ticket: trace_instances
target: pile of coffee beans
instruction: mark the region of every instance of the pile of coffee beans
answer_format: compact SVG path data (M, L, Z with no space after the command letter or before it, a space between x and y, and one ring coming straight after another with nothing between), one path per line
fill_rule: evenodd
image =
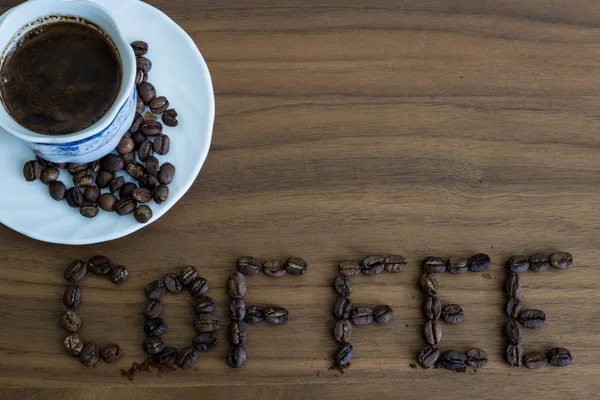
M106 256L94 256L87 261L77 260L68 265L64 272L64 277L69 283L63 295L63 302L66 308L59 318L60 324L69 334L62 342L67 353L73 356L78 356L80 360L85 366L94 367L101 357L106 363L113 363L121 359L122 351L118 344L109 344L101 348L94 342L84 342L81 336L77 333L82 325L82 320L75 311L81 304L81 289L78 283L86 276L88 272L95 275L106 276L115 284L122 284L128 279L129 273L126 267L119 265L114 265Z
M50 196L57 201L65 200L70 207L77 208L82 216L88 218L95 218L101 210L108 212L114 212L121 216L132 214L138 223L147 223L153 216L152 209L146 204L153 201L159 204L165 202L169 195L169 185L175 177L175 167L169 162L161 164L156 156L168 155L170 148L170 139L163 131L163 126L155 114L161 114L164 125L171 127L178 126L177 112L169 107L169 101L163 96L157 97L155 88L148 80L148 74L152 66L151 61L145 57L149 47L144 41L135 41L131 45L136 55L137 65L137 111L132 125L127 133L123 136L114 153L109 154L99 160L85 164L67 163L52 163L39 157L26 163L23 169L24 176L27 181L34 181L38 179L48 186ZM72 179L73 186L69 188L59 179L61 170L67 170ZM117 175L123 171L136 183L126 180L124 175ZM151 109L143 115L147 105Z
M167 273L163 279L150 282L144 289L145 294L148 299L143 311L145 320L143 328L146 337L143 343L143 348L153 362L163 365L176 365L183 369L191 368L197 361L197 352L212 350L217 344L217 333L219 329L219 321L213 313L215 306L214 300L205 294L209 291L208 281L199 275L198 269L192 265L184 268L178 273ZM161 317L163 308L160 298L167 292L175 294L181 293L186 287L190 294L196 299L193 306L196 315L193 321L194 328L198 331L199 335L194 338L190 346L178 350L174 347L166 347L161 336L167 331L167 325Z
M242 257L237 262L237 271L231 274L226 284L227 292L230 298L229 313L230 323L228 329L228 339L230 346L227 356L227 363L231 368L241 368L247 359L247 353L243 345L247 342L247 333L246 324L256 324L264 322L275 325L283 324L289 320L289 311L283 307L275 306L260 307L255 305L246 305L243 299L246 293L246 276L255 276L262 270L267 276L280 277L288 273L297 276L303 276L307 271L308 265L305 260L295 257L288 258L285 262L280 260L270 260L263 262L253 257Z
M424 337L427 344L420 352L417 357L418 361L423 368L430 368L436 365L449 370L464 371L466 367L480 368L487 364L488 354L483 350L475 347L465 352L450 350L441 352L438 347L442 337L442 329L440 319L449 324L457 324L464 321L464 312L461 306L457 304L451 304L443 305L438 297L439 287L435 274L446 272L453 274L462 274L468 271L479 272L487 270L491 264L491 259L488 255L479 253L468 258L458 257L452 257L448 259L440 257L426 257L421 264L422 273L420 283L421 289L425 296L424 313L427 320L424 327Z
M528 271L541 272L548 270L550 266L560 270L569 269L573 263L573 258L571 254L566 252L558 252L549 255L538 253L528 257L519 255L510 257L507 263L509 274L505 286L509 298L506 307L506 312L511 319L505 324L505 333L509 341L506 351L506 358L509 365L516 367L525 366L531 369L543 368L548 365L559 367L564 367L572 364L572 357L570 351L564 348L556 348L543 352L534 351L524 354L523 343L524 339L523 334L524 328L538 329L545 325L546 317L544 311L533 309L523 309L523 304L520 298L521 286L521 273Z
M393 310L389 305L367 306L354 306L350 298L352 291L352 286L350 278L359 275L374 276L384 271L392 273L403 272L407 267L406 259L400 255L392 255L385 257L377 255L372 255L364 258L361 262L353 261L343 261L339 263L339 274L334 280L333 285L334 289L339 296L334 304L333 313L337 320L333 330L334 339L340 343L334 354L334 363L337 368L349 367L353 354L353 347L349 342L352 335L353 325L368 325L373 322L384 324L392 320Z

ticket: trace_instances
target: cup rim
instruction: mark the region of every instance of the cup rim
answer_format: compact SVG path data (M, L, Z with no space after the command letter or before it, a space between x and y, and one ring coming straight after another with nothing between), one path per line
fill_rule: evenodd
M14 19L18 11L32 6L32 3L42 3L67 5L78 4L95 9L104 14L113 26L114 34L109 34L105 27L83 16L68 12L64 12L59 9L55 12L49 13L37 13L30 17L24 18L31 24L47 16L71 16L90 23L101 30L112 42L119 57L122 71L121 84L118 95L108 111L100 120L84 130L64 135L46 135L29 130L18 123L10 114L2 103L1 109L15 124L11 126L0 125L0 128L26 142L53 144L61 144L74 142L86 139L106 129L113 121L122 107L128 99L134 87L135 79L136 62L133 50L129 51L130 47L116 21L105 7L87 0L30 0L10 10L0 24L0 34L8 19ZM0 49L3 55L10 44L27 32L32 28L28 28L13 33L7 47ZM131 68L126 68L127 64Z

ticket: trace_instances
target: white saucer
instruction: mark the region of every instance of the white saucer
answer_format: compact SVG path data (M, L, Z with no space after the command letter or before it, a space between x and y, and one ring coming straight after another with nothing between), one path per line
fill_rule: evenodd
M114 213L101 212L95 219L82 218L77 209L70 208L66 201L56 202L49 196L47 186L39 181L25 182L22 171L23 165L35 155L20 141L0 129L0 223L14 230L37 240L61 244L80 245L101 242L119 238L141 229L162 216L184 195L194 182L205 160L209 150L214 118L214 95L210 76L206 63L191 38L173 21L159 10L139 0L90 0L107 8L114 16L126 39L130 41L143 40L149 43L148 58L152 59L153 65L149 80L156 86L158 95L166 96L179 115L179 126L173 128L165 127L165 133L171 137L171 151L165 156L157 156L161 163L169 161L176 166L175 180L169 185L170 193L168 201L162 204L150 203L154 216L148 224L140 224L130 215L120 217ZM70 188L73 184L67 171L61 171L61 180Z

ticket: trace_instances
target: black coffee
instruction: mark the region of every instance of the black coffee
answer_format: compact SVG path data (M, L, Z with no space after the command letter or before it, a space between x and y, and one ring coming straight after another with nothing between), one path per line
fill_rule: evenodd
M1 76L0 91L5 108L18 123L31 131L48 135L60 135L78 132L91 126L106 114L117 97L122 76L121 64L116 50L102 34L90 26L81 23L69 22L55 22L38 27L27 33L14 48L10 49L0 71Z

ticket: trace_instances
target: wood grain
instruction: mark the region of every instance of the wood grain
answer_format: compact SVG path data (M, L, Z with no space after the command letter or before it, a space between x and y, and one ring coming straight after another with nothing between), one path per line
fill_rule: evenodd
M129 237L99 245L71 247L38 243L0 226L0 399L38 399L245 398L260 399L469 398L492 399L520 394L548 399L596 398L600 389L599 272L600 175L599 170L600 4L594 1L434 0L379 1L253 0L152 0L153 4L173 18L193 37L209 64L216 92L217 112L212 149L199 177L189 193L160 221ZM195 264L209 281L222 323L219 347L200 356L196 371L180 371L161 377L142 375L131 383L119 376L119 368L142 359L141 310L144 284L186 264ZM443 347L462 349L477 346L487 349L491 360L484 369L463 374L410 368L422 346L422 299L417 287L420 260L427 255L469 255L477 252L488 252L495 262L488 273L441 277L443 301L461 303L467 315L465 323L444 329ZM503 360L504 263L511 254L571 250L577 262L573 270L524 275L523 297L527 307L544 309L549 319L542 330L526 332L526 349L536 350L561 345L573 351L573 367L535 371L509 368ZM234 371L225 364L226 299L224 285L237 257L248 254L267 259L296 254L309 260L309 273L305 277L250 278L248 302L284 305L293 316L285 327L250 327L247 365ZM331 285L339 259L356 259L370 253L402 253L409 259L409 269L403 274L355 278L354 302L370 304L388 303L396 310L390 325L357 328L352 339L356 349L352 366L343 376L329 369L335 344L330 333L334 321L330 310L335 297ZM87 369L63 353L57 317L61 311L62 271L69 261L102 253L131 268L131 278L122 288L92 277L84 281L83 336L101 343L118 342L126 351L122 363ZM190 298L179 296L166 298L167 342L180 347L192 339ZM20 2L0 0L0 12Z

